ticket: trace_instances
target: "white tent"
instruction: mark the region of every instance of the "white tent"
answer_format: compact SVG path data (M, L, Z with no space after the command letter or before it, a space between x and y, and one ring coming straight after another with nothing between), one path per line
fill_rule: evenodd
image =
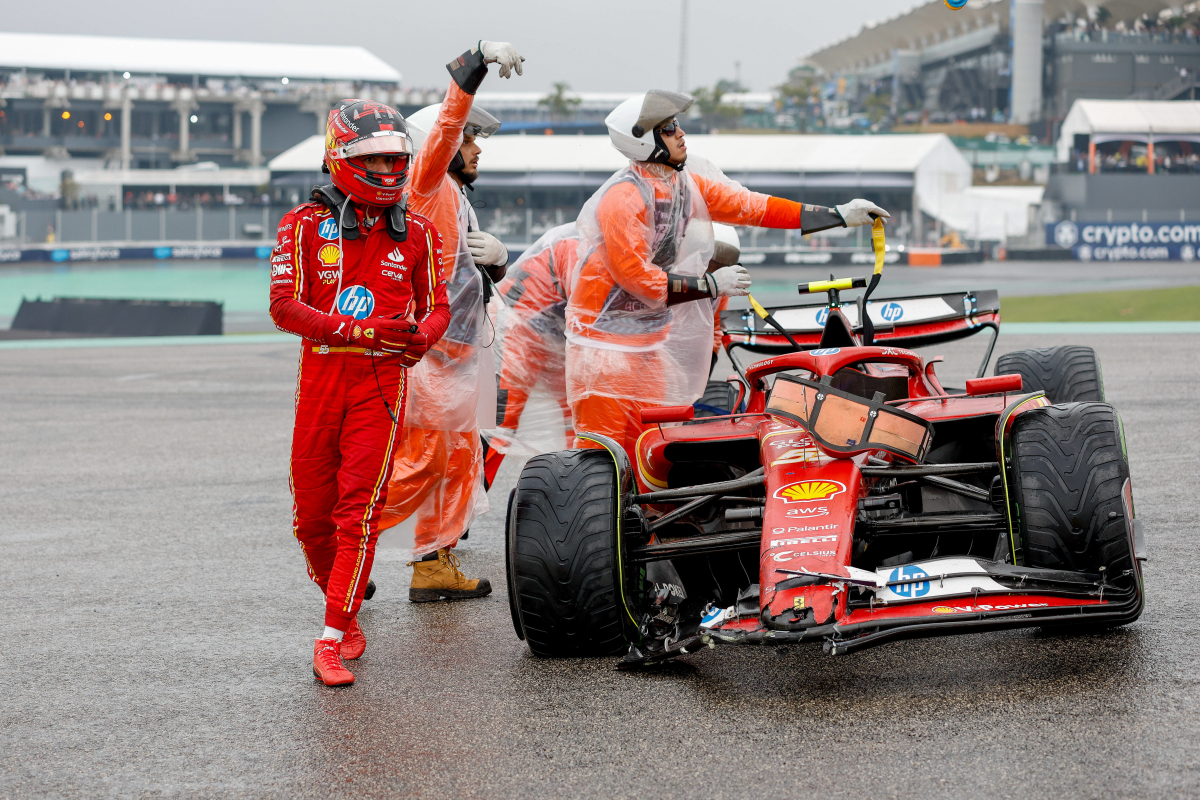
M273 43L160 39L29 33L0 33L0 66L11 68L44 69L164 75L185 75L361 81L397 84L402 78L398 71L360 46L305 45Z
M1057 144L1057 161L1064 162L1070 160L1075 134L1088 134L1094 144L1109 141L1200 141L1200 101L1080 100L1075 101L1063 122Z
M845 187L849 192L858 187L904 189L911 187L920 210L971 236L1008 229L1008 235L1025 234L1027 213L1016 214L1011 200L987 194L971 195L972 167L944 134L910 135L689 135L689 151L710 160L733 178L749 185ZM584 174L611 174L628 162L610 145L607 136L564 135L552 136L504 135L490 138L482 145L481 170L485 177L508 177L514 185L548 186L579 182ZM325 142L321 136L313 136L273 159L268 166L272 173L318 172Z

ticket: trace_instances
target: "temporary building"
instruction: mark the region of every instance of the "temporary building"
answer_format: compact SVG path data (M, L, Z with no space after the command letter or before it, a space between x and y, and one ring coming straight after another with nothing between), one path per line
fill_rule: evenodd
M1177 141L1200 142L1200 101L1086 100L1076 100L1063 122L1057 144L1057 161L1069 162L1077 134L1088 135L1091 145L1114 141L1156 142Z

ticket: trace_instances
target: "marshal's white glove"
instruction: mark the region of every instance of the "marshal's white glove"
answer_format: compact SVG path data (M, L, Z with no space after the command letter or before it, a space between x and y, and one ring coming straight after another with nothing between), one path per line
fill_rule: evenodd
M720 268L708 274L715 284L717 297L739 297L748 295L751 284L751 278L748 270L740 264Z
M519 75L523 75L523 69L522 64L525 59L520 55L510 43L481 40L479 44L479 48L484 58L484 64L495 63L499 64L499 71L501 78L510 78L512 69Z
M863 199L855 199L846 204L835 207L845 222L847 227L853 227L872 224L873 220L870 215L874 214L885 219L890 219L890 214L880 206Z
M485 232L469 231L466 236L468 248L475 264L481 266L488 266L501 267L507 265L509 257L506 247L494 236Z

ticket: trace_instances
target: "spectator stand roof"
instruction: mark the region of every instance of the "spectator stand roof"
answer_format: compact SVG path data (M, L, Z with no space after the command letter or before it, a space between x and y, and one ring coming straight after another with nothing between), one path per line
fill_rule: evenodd
M975 46L986 45L997 29L1007 29L1011 7L1010 0L970 0L962 10L950 10L942 0L931 0L894 17L867 23L858 33L810 54L806 60L830 73L863 70L876 66L890 75L894 50L919 50L943 57L954 55L955 47L950 43L963 38ZM1044 0L1043 19L1050 21L1069 14L1086 17L1089 6L1104 5L1114 20L1127 20L1148 13L1156 15L1164 9L1184 5L1178 0L1106 0L1102 3L1091 0Z
M138 75L193 75L218 77L281 78L322 81L351 81L399 83L401 73L362 47L273 43L159 39L30 33L0 33L0 67L35 70L66 70L120 74L126 71Z
M1092 142L1097 144L1110 141L1183 141L1200 142L1200 101L1080 100L1075 101L1063 122L1057 145L1057 158L1062 163L1070 159L1075 134L1087 134Z

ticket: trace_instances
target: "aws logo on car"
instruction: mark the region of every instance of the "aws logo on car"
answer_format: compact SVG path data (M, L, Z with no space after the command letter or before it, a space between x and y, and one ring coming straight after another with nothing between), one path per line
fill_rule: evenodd
M782 500L786 503L801 503L828 499L846 491L845 485L839 481L827 480L805 480L782 487L776 490L773 497Z

